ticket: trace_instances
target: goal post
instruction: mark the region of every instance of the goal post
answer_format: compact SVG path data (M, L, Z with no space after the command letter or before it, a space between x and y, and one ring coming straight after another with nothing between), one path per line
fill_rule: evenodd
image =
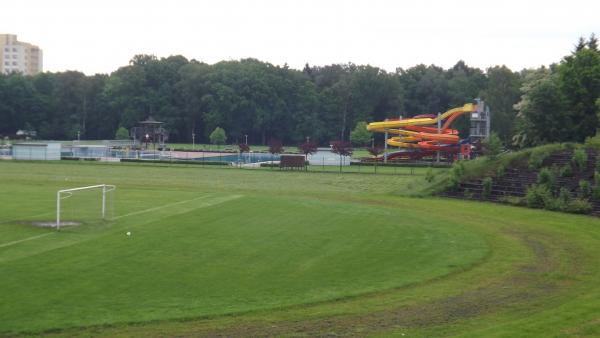
M101 218L104 219L106 218L107 202L107 193L115 190L117 186L113 185L101 184L99 185L87 186L61 190L57 191L56 200L56 226L57 230L60 230L61 222L61 201L68 198L72 197L74 193L87 190L92 190L96 189L101 191L101 201L98 202L101 203L100 214Z

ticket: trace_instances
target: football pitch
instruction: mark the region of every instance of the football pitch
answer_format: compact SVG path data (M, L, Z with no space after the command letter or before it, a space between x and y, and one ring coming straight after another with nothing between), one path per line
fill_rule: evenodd
M592 336L600 334L600 219L490 204L432 198L410 198L401 196L408 186L424 177L426 169L415 169L415 175L385 175L291 172L125 164L61 163L30 163L1 161L0 174L0 336L36 335L57 336L314 336L326 335L355 336ZM96 213L99 201L96 197L69 197L75 201L65 216L82 224L57 230L33 225L56 218L56 190L100 184L114 184L118 189L110 195L108 220L94 220L85 213Z

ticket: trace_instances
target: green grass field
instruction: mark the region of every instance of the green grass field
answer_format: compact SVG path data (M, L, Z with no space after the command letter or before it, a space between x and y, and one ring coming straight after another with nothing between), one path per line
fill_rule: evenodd
M411 175L348 174L204 168L198 166L77 163L25 163L2 161L0 165L0 277L0 336L36 335L53 336L311 336L325 335L356 336L591 336L600 335L600 219L497 205L432 198L408 198L401 195L427 171L416 167ZM56 190L104 183L118 186L110 204L112 221L93 220L83 210L65 214L76 221L79 215L84 224L59 231L32 226L31 221L48 221L54 218Z

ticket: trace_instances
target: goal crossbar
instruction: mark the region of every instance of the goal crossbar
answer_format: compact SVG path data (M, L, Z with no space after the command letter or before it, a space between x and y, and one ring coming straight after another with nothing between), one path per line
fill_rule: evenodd
M61 201L62 200L71 197L73 192L78 191L91 189L95 189L102 188L102 208L101 215L103 220L105 218L106 208L106 193L115 190L117 186L113 185L101 184L102 185L97 185L67 189L57 191L57 195L56 204L57 209L56 224L57 230L60 230ZM62 196L62 194L66 194L66 196Z

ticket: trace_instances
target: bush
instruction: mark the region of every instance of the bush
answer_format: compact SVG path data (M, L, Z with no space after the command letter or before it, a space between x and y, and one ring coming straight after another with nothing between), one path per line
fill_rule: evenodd
M491 132L491 133L488 138L483 141L483 145L484 153L487 156L491 159L495 159L501 152L503 148L503 145L501 140L497 134L496 132Z
M579 183L579 196L582 198L590 198L592 194L592 187L589 181L585 180L580 180Z
M583 149L575 149L573 153L571 161L576 168L580 170L585 168L587 164L588 158L587 152Z
M425 175L425 180L430 183L434 180L435 176L435 175L432 168L428 168Z
M592 188L592 198L596 200L600 200L600 184L597 179L593 187Z
M595 167L595 172L600 174L600 156L598 156L596 160Z
M491 177L485 177L487 178L483 179L482 184L483 189L482 192L482 196L484 199L488 199L490 197L492 188L493 181Z
M559 169L559 176L562 177L572 177L573 175L573 170L571 164L565 164L564 166Z
M526 204L524 198L515 196L507 196L499 198L499 201L512 205L517 206L526 206Z
M496 177L503 177L506 173L506 166L503 164L501 164L497 167L496 172Z
M571 194L570 194L569 190L563 187L560 190L558 198L554 199L552 202L548 203L545 207L550 210L566 211L570 202L571 198Z
M566 205L569 201L571 199L571 195L568 189L567 189L563 187L560 190L558 199L562 204Z
M544 148L535 148L531 153L529 157L528 164L529 168L532 169L539 169L542 165L544 160L549 156L550 156L550 152L548 149Z
M592 211L592 207L591 203L587 200L579 198L570 201L565 211L571 213L583 214L587 214L591 212Z
M600 150L600 133L592 137L587 137L585 140L585 146L593 149Z
M464 174L465 169L462 161L458 161L454 163L454 164L451 168L448 175L448 184L449 188L453 189L457 189L462 181Z
M543 208L547 206L553 206L553 198L552 194L550 190L547 186L543 185L538 185L534 184L528 188L526 193L525 200L527 206L533 208Z
M537 184L540 185L544 185L551 189L554 187L555 183L555 175L553 171L547 168L542 168L538 174L537 180Z

